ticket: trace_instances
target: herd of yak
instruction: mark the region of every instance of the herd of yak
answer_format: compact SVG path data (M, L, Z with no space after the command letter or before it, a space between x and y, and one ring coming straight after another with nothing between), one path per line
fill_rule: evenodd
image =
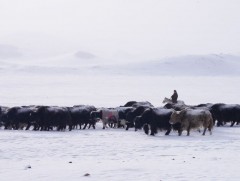
M154 107L150 102L142 102L130 101L123 106L112 108L97 108L93 106L83 105L79 105L71 107L45 106L32 106L10 107L6 107L0 106L0 127L7 129L11 129L18 130L18 129L47 131L52 130L62 131L67 129L70 131L74 129L85 129L86 127L95 129L96 122L101 121L103 125L103 130L107 127L114 128L125 128L127 131L130 127L136 130L143 129L146 134L155 135L159 131L166 131L165 135L169 135L172 130L177 131L179 136L182 134L182 131L186 130L188 135L190 134L190 130L195 129L199 130L201 132L200 128L203 128L203 134L204 136L207 129L212 135L212 129L215 124L218 126L224 126L227 122L232 126L240 123L240 105L236 104L222 104L224 103L212 104L208 103L194 106L185 105L183 101L174 104L174 103L169 102L162 107Z

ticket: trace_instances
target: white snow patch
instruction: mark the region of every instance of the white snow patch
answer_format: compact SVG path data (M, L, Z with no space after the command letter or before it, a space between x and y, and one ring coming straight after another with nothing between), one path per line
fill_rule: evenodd
M145 135L142 131L136 132L132 130L128 131L121 129L110 129L102 130L100 122L95 130L77 130L70 132L57 132L53 131L49 132L19 131L0 130L0 175L3 180L42 180L101 180L143 180L200 180L238 180L240 174L237 166L240 160L240 157L236 156L240 149L240 131L239 126L232 128L228 127L214 128L213 135L202 136L197 131L192 133L188 138L185 131L181 137L177 136L177 132L170 133L170 136L164 136L164 132L160 132L154 137ZM83 176L87 173L91 174L88 178Z

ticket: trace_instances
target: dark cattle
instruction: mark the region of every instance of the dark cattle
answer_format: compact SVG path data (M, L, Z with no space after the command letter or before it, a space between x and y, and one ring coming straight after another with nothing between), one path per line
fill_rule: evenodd
M77 129L78 126L78 124L81 130L82 126L83 124L84 126L83 128L84 130L89 123L89 129L91 126L95 129L96 120L91 118L91 113L92 111L96 111L96 108L93 106L79 105L81 106L78 106L70 107L69 110L71 114L72 121L73 127Z
M198 109L196 110L190 109L186 109L179 112L174 111L171 116L170 121L171 124L181 123L181 128L179 132L179 136L181 136L183 130L187 130L187 136L191 135L190 134L190 130L193 129L199 129L200 127L204 127L203 135L205 135L206 130L207 128L210 132L210 134L212 134L213 122L212 116L210 112L211 111Z
M145 106L140 106L133 110L128 112L126 116L126 122L127 120L126 126L127 124L126 130L128 130L130 128L134 127L134 120L136 117L141 115L145 110L149 108L147 105L147 107Z
M119 119L125 119L126 120L127 113L133 110L133 108L131 107L116 107L118 108L114 108L118 111L119 115Z
M213 104L209 103L205 104L201 104L194 106L190 106L187 108L198 110L196 109L201 110L207 110L211 112L211 108Z
M21 107L13 107L9 109L8 110L6 114L5 125L5 129L14 128L12 129L17 129L21 128L22 130L26 125L26 130L28 130L29 129L31 125L33 125L37 118L36 110L34 107L28 106L25 106Z
M132 105L132 107L136 107L136 108L141 106L146 107L154 107L150 102L146 101L144 102L137 102Z
M37 129L45 130L49 131L51 128L51 130L55 127L56 127L58 131L65 130L68 124L70 132L72 129L72 125L71 116L69 111L68 108L63 107L51 106L53 107L47 106L42 106L38 108L37 113L39 117L38 124L38 126L33 130L39 130Z
M196 106L193 107L203 108L207 108L209 109L214 105L212 103L208 103L204 104L200 104Z
M168 136L171 131L173 127L174 130L179 130L180 126L180 124L179 123L172 126L169 122L170 120L171 115L173 111L173 110L161 108L148 108L150 109L145 110L143 114L140 116L136 117L135 124L135 130L140 129L143 127L146 134L148 134L149 130L148 125L150 126L151 131L151 135L155 135L157 132L157 130L166 130L168 131L164 134Z
M135 108L129 107L117 107L116 110L117 110L119 115L118 128L123 127L123 129L126 125L126 121L127 113L133 110Z
M235 123L239 123L240 121L240 105L236 104L225 104L220 103L212 105L211 109L211 113L212 113L214 119L218 121L217 124L217 126L219 126L223 125L228 122L232 123L231 124L231 128Z
M146 101L139 102L135 101L130 101L126 103L123 107L137 107L141 106L150 107L154 107L150 102Z
M126 103L123 107L132 107L133 105L134 104L138 102L135 101L130 101Z
M18 109L20 109L20 107L13 107L9 109L8 110L5 117L4 123L5 129L13 129L11 128L15 129L18 129L18 126L16 124L16 117Z

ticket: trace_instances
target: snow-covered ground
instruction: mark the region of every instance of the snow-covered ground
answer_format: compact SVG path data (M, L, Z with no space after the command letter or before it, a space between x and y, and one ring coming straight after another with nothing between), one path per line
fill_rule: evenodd
M142 131L137 132L120 129L112 129L102 130L100 122L95 130L78 130L62 132L51 131L47 132L0 130L0 180L114 180L222 180L239 180L239 166L240 159L238 155L240 148L240 126L215 128L212 135L201 136L198 132L192 132L191 137L183 136L179 137L175 132L165 137L163 131L154 137L145 135ZM218 56L214 55L202 56L207 59L196 56L187 56L184 62L182 58L174 58L151 62L133 63L115 63L107 62L99 67L93 55L78 51L78 58L68 59L63 56L33 61L17 58L5 59L1 61L0 70L0 95L1 105L6 106L29 105L49 105L70 106L80 104L87 104L99 107L116 107L122 105L131 100L151 102L155 106L163 106L162 99L171 95L174 89L178 91L180 99L191 105L202 103L240 103L239 87L240 77L238 73L240 65L236 57L228 61L227 55ZM190 69L188 77L183 70L187 71ZM84 177L87 172L91 176ZM161 75L164 70L167 75ZM225 67L227 71L220 71ZM205 74L205 70L212 71ZM79 56L83 58L78 60Z
M84 104L93 105L97 107L116 107L124 104L128 101L149 101L156 107L163 106L162 101L165 97L170 97L174 89L178 91L179 99L190 105L195 105L201 103L240 103L240 76L239 1L233 0L181 0L161 1L133 0L129 1L117 0L91 0L85 1L67 0L37 1L27 0L23 1L13 0L9 1L0 1L0 106L45 105L70 106ZM214 128L212 137L208 134L204 137L195 132L189 137L184 136L178 137L176 133L166 136L161 133L154 137L145 135L142 131L137 132L120 129L112 129L102 130L100 122L96 130L78 130L62 132L18 131L0 129L0 180L8 181L15 180L121 180L164 180L239 180L240 173L238 166L240 162L240 130L239 126ZM90 176L84 177L87 172Z
M98 107L116 107L122 105L131 100L142 101L149 101L155 106L163 106L162 102L165 97L170 97L174 89L178 90L180 100L184 100L186 104L195 105L193 104L208 103L240 103L239 87L240 77L179 77L175 76L171 77L161 76L98 76L60 75L36 75L32 74L28 75L13 75L5 74L0 76L0 85L1 89L0 94L1 105L5 106L28 105L52 105L69 106L83 104L87 104L94 105Z
M240 148L240 130L239 126L231 128L227 126L219 128L215 128L212 137L207 132L206 136L202 136L197 132L192 132L189 137L185 136L187 132L184 132L184 136L179 137L176 132L170 133L170 136L165 136L162 131L155 137L145 135L142 131L134 132L133 130L127 131L120 129L112 129L102 130L100 122L95 130L75 130L71 132L60 132L18 131L0 130L0 176L1 180L64 180L135 180L161 180L165 181L172 180L239 180L240 175L239 168L240 157L238 155ZM88 177L83 176L88 173Z

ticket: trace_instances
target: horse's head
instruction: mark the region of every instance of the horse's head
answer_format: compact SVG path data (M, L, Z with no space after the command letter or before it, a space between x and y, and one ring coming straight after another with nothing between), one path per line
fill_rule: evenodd
M171 102L171 100L165 97L162 103L167 103Z

